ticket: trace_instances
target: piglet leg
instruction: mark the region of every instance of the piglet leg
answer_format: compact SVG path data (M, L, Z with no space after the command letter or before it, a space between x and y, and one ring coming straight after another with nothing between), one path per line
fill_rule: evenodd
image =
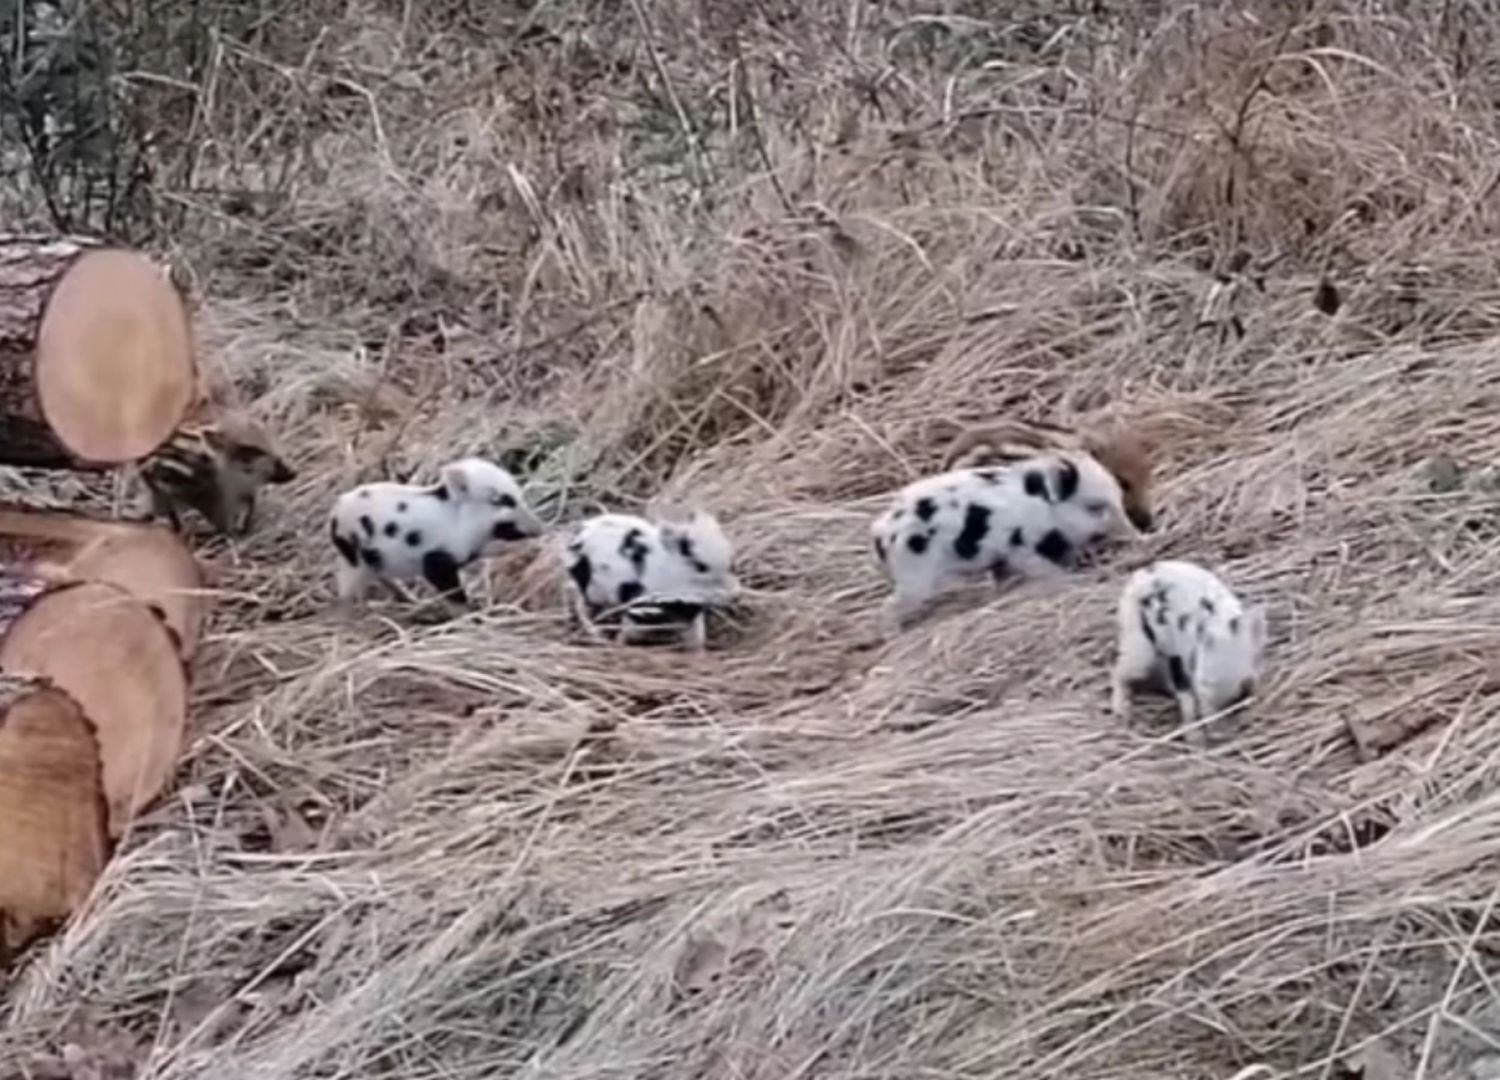
M706 648L706 614L700 610L693 618L686 629L683 638L685 650L692 653L703 653Z

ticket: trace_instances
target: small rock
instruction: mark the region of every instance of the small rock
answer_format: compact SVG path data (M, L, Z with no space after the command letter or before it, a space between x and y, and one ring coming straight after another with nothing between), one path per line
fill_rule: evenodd
M1436 493L1449 493L1462 487L1464 478L1461 466L1449 455L1437 455L1426 462L1422 467L1423 475L1430 490Z

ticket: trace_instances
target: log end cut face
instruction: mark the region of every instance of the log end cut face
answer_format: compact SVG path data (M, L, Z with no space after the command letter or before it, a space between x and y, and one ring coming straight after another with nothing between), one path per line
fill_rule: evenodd
M97 734L110 837L117 840L131 820L164 789L176 767L184 733L187 703L187 676L173 635L147 604L117 586L89 581L52 588L28 601L0 638L0 671L47 678L77 701Z
M208 605L202 570L186 544L173 531L157 525L101 519L67 511L39 511L0 503L0 565L44 580L49 584L90 580L116 585L158 609L178 640L184 661L191 659L197 647ZM0 598L0 627L4 620L3 602Z
M32 681L0 677L0 823L0 956L70 915L88 894L102 870L109 853L99 751L93 729L76 702L60 690Z
M165 274L144 256L129 251L103 249L83 253L56 283L45 307L37 338L33 374L37 406L54 436L81 464L112 465L141 459L161 446L184 418L195 392L195 372L188 318L182 299Z

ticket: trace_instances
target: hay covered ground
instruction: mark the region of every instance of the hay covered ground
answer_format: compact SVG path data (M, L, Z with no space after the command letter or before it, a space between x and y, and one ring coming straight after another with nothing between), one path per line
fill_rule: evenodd
M215 193L170 192L187 214L163 244L194 275L205 361L278 430L301 476L267 498L261 530L244 544L203 543L222 601L198 666L191 746L174 787L131 836L88 909L5 987L2 1073L32 1076L976 1080L980 1078L1483 1077L1500 1075L1500 681L1500 499L1484 470L1500 453L1500 18L1479 4L1083 5L738 4L643 2L493 10L372 6L225 47L200 84L204 153L224 177ZM469 451L505 456L555 522L652 501L710 505L737 539L746 597L701 658L588 646L570 636L546 550L534 544L469 575L484 610L441 626L387 603L358 618L334 613L324 516L334 492L361 479L418 475ZM935 423L1014 415L1127 417L1163 438L1158 532L1055 592L973 589L890 645L874 637L882 588L865 537L885 492L933 467ZM1203 561L1271 610L1269 673L1253 712L1204 753L1175 740L1167 702L1126 731L1105 712L1113 603L1128 569L1166 554ZM1345 723L1433 722L1388 753L1360 756ZM1451 457L1464 483L1434 484L1436 455Z

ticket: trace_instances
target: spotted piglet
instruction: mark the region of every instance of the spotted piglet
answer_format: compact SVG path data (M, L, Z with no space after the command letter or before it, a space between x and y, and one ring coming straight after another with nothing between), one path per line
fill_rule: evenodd
M330 516L331 539L338 553L337 588L341 602L362 599L377 580L389 585L422 577L451 604L464 608L469 604L458 574L462 567L495 551L500 543L540 536L545 527L525 502L519 485L508 471L484 459L466 458L443 466L438 484L426 487L389 482L368 483L342 494L335 503Z
M1253 693L1266 637L1265 611L1261 606L1246 607L1217 575L1191 562L1164 559L1135 572L1125 586L1118 605L1118 657L1112 676L1112 710L1123 720L1129 721L1131 690L1145 683L1171 689L1185 725L1193 725L1193 737L1200 745L1205 741L1198 721L1241 703Z
M739 588L732 571L733 547L713 514L697 510L684 521L651 521L639 516L609 513L590 518L577 528L566 547L565 565L571 584L572 611L580 624L595 640L606 640L606 630L615 630L622 644L637 644L665 634L678 638L690 651L702 651L706 643L706 610L731 601Z
M1094 457L1081 451L1058 451L1038 455L1008 467L959 469L918 481L899 491L892 505L871 525L875 556L895 588L883 614L888 633L896 633L946 587L962 577L987 572L999 583L1012 573L1028 578L1053 578L1110 537L1136 537L1138 532L1125 511L1119 482Z

